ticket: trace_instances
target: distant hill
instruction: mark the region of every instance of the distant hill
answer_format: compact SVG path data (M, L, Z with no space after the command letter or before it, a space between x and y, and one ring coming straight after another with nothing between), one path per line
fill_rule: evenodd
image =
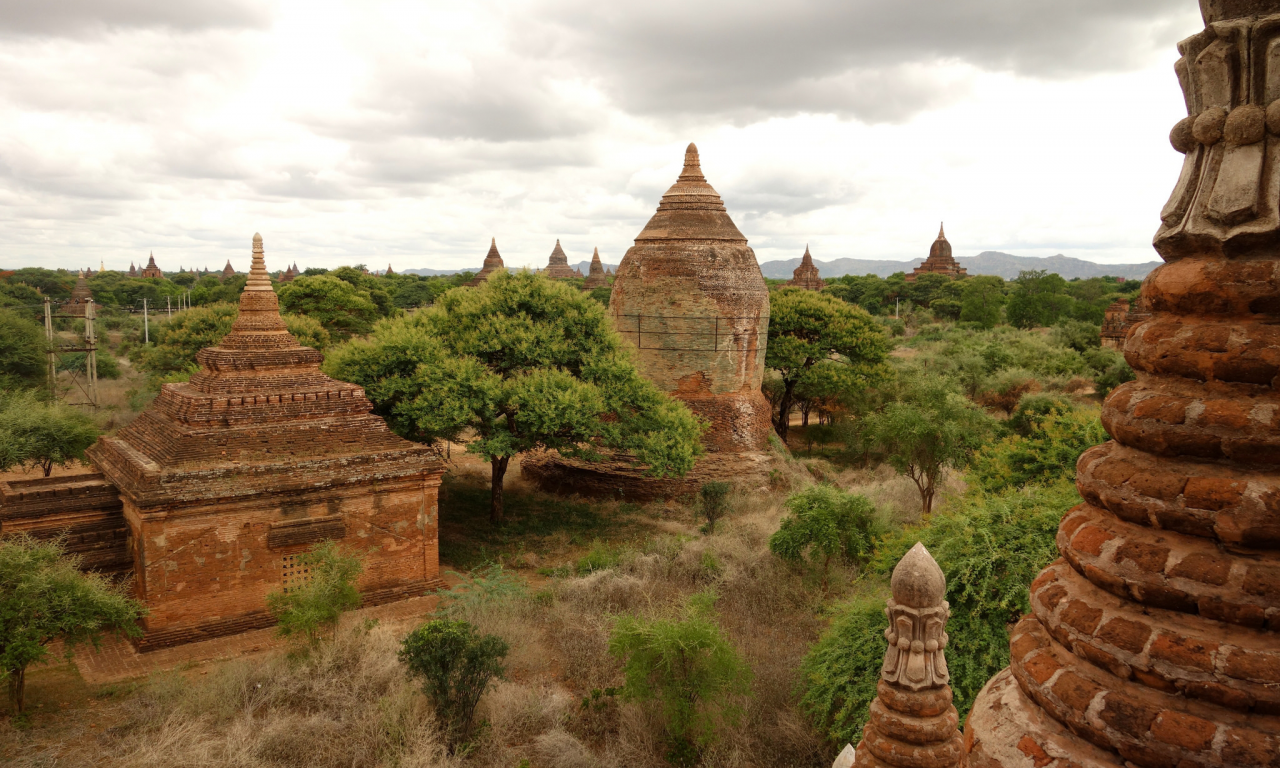
M1044 270L1058 274L1066 279L1112 276L1141 280L1162 261L1122 264L1100 264L1058 254L1051 257L1026 257L991 251L985 251L973 257L957 257L956 261L972 275L997 275L1011 280L1024 270ZM922 262L923 258L906 262L843 258L825 262L813 259L823 277L874 274L885 278L896 272L909 272ZM769 261L760 266L765 277L789 280L802 259L794 258L787 260Z

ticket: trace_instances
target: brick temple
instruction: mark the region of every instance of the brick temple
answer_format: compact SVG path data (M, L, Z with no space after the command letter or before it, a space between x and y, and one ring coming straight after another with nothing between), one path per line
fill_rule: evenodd
M139 276L143 278L162 278L165 276L156 263L152 252L149 256L148 264L140 271Z
M820 276L819 271L814 263L807 244L801 263L793 272L793 278L785 285L815 291L820 291L825 287L825 283Z
M1107 307L1104 313L1104 320L1100 333L1100 342L1102 347L1120 350L1124 347L1125 340L1131 328L1143 322L1150 317L1150 313L1143 311L1140 307L1134 308L1126 299L1119 299Z
M1280 766L1280 392L1280 151L1280 58L1280 3L1276 0L1201 0L1206 29L1179 44L1178 72L1189 115L1172 129L1172 146L1185 155L1182 173L1164 210L1153 245L1165 262L1142 283L1141 306L1152 314L1129 330L1122 347L1138 378L1117 388L1104 402L1102 420L1113 440L1084 452L1078 461L1076 483L1084 502L1064 515L1057 534L1058 558L1032 582L1028 614L1011 631L1011 666L990 680L973 706L965 732L971 768L1168 768Z
M494 273L500 271L505 271L505 267L502 259L496 246L496 238L491 238L491 246L484 260L481 271L475 275L473 279L466 283L466 286L474 287L486 280Z
M70 297L58 308L61 313L82 317L86 315L87 304L93 297L84 271L80 271Z
M585 279L583 286L583 290L591 290L601 287L606 287L610 284L598 252L598 247L593 252L592 260L589 267L589 273Z
M952 255L952 248L945 234L941 224L938 236L932 244L927 259L904 278L911 283L921 274L940 274L952 279L967 277L967 271L956 262Z
M69 534L69 548L105 570L131 574L135 595L149 607L139 648L145 650L273 625L265 596L306 578L294 568L297 556L321 541L334 539L363 559L364 571L358 583L366 606L421 594L440 585L437 544L437 491L444 468L435 449L399 438L376 416L360 387L331 379L319 370L322 353L300 345L286 330L264 261L261 238L254 235L252 267L233 329L218 345L198 352L199 371L187 383L167 384L149 408L115 436L102 438L87 453L98 474L0 484L0 535L23 529L37 536Z
M545 488L640 498L687 493L710 479L750 481L769 470L768 437L772 432L770 405L761 392L769 314L769 293L754 253L726 211L723 200L702 174L697 147L688 145L683 170L621 262L612 289L609 310L619 333L635 350L639 372L711 425L702 441L708 452L685 478L656 481L641 477L640 470L623 460L589 463L557 457L525 459L521 468Z
M542 274L552 279L561 279L572 278L580 276L573 269L569 267L567 256L562 247L558 238L550 256L547 267L542 272Z

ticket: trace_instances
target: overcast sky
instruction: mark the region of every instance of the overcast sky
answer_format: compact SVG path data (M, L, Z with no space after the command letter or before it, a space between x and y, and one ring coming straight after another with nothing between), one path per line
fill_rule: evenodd
M957 256L993 249L1028 256L1066 255L1102 262L1153 261L1150 241L1182 160L1167 143L1168 130L1186 113L1172 70L1177 41L1203 28L1193 0L702 0L470 0L463 2L156 0L0 0L0 266L125 268L153 251L161 268L248 266L252 233L263 233L269 265L460 268L479 265L493 235L508 265L544 265L558 237L574 263L598 247L605 262L618 262L679 172L685 144L698 143L704 171L762 262L799 256L807 242L816 258L923 259L942 219Z

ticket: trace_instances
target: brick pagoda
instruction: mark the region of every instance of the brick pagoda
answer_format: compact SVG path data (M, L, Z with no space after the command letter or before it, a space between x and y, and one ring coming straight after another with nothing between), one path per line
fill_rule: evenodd
M941 274L953 279L967 276L967 271L956 262L952 255L952 248L944 233L941 224L939 234L931 246L928 258L904 278L911 283L920 275L928 273Z
M549 263L542 273L546 276L552 279L563 279L576 277L574 270L569 267L567 256L563 250L559 240L557 239L555 246L549 258Z
M477 286L495 272L501 271L505 271L505 267L501 257L496 246L496 238L491 238L491 246L484 260L481 271L471 280L465 285L473 287Z
M751 481L769 470L768 437L772 431L770 406L761 391L769 313L769 294L753 251L726 211L723 201L702 174L697 147L688 145L683 170L621 262L612 290L609 308L620 335L635 348L639 372L711 424L702 441L708 452L684 479L649 480L627 461L588 463L563 459L525 459L521 468L545 487L640 498L688 493L710 479Z
M1165 262L1144 280L1140 302L1152 315L1129 331L1123 350L1138 379L1117 388L1104 403L1102 420L1113 440L1081 455L1075 482L1085 502L1064 516L1056 537L1060 556L1031 585L1031 611L1011 632L1011 666L989 682L974 704L966 730L971 767L1167 768L1280 766L1280 392L1280 66L1280 0L1202 0L1206 29L1180 43L1176 68L1190 115L1173 127L1171 142L1185 157L1181 176L1162 214L1154 245Z
M153 253L150 253L147 266L140 271L139 276L143 278L164 278L163 273L156 264Z
M254 235L252 266L232 331L217 345L197 354L200 370L186 383L166 384L151 407L113 437L105 437L88 451L89 459L118 490L131 540L136 596L148 606L140 648L148 649L271 625L264 598L299 578L293 567L295 557L323 539L336 539L363 558L364 571L358 584L366 605L421 594L438 584L436 494L443 468L433 448L402 440L374 415L361 387L331 379L319 370L322 353L300 345L285 328L264 262L261 237Z
M814 264L807 244L806 249L802 258L802 263L793 271L793 279L787 282L786 285L814 291L820 291L824 288L825 284L819 274L818 268Z
M86 315L86 305L93 297L84 271L80 271L70 297L60 308L61 313L82 317Z
M583 290L591 290L601 287L606 287L610 285L598 252L598 247L594 251L588 274L583 285Z

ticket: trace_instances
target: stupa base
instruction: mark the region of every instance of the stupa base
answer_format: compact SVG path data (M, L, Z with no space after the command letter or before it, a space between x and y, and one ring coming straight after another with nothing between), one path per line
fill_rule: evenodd
M1022 691L1009 668L1005 668L990 680L978 695L966 721L964 735L969 768L1122 768L1126 762L1118 755L1104 750L1076 736L1046 713Z
M703 484L710 481L724 481L752 487L768 485L770 472L775 466L775 455L766 451L738 452L711 452L700 458L692 470L684 476L658 478L646 476L642 468L618 457L595 462L572 459L549 451L527 456L521 463L522 474L544 491L559 494L571 493L600 498L613 498L644 502L697 494Z

